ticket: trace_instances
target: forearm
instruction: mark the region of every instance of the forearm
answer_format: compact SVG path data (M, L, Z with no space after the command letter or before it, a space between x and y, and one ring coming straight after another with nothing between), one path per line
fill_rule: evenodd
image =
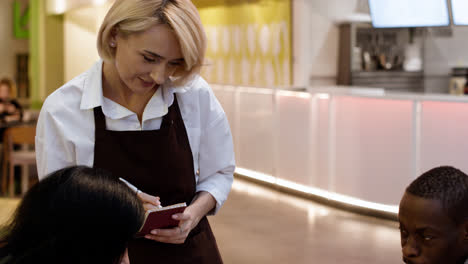
M204 128L201 134L198 165L199 173L196 186L197 192L205 191L211 194L215 201L215 207L207 213L214 216L226 200L231 188L233 180L233 175L235 167L234 150L231 133L227 119L224 113L218 104L219 109L218 114L214 115L209 123L210 125Z
M209 193L204 191L198 192L194 200L191 204L188 209L196 216L198 221L210 212L216 205L216 201L213 196Z

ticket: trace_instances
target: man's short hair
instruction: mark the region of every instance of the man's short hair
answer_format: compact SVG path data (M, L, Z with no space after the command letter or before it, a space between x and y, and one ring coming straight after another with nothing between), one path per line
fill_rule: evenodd
M460 170L450 166L440 166L432 169L424 173L416 179L407 187L406 192L422 198L429 199L439 200L450 218L455 221L457 225L468 219L468 176Z

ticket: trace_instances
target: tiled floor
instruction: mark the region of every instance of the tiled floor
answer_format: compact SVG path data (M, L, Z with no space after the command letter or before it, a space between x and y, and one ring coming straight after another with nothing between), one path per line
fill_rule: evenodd
M236 180L229 198L217 216L210 218L225 264L249 263L262 264L290 263L299 264L303 263L332 264L338 263L355 264L371 263L388 264L402 263L398 226L396 222L367 217L334 209L302 199L298 198L247 182Z
M304 263L329 264L335 263L358 264L368 263L391 264L402 263L397 223L359 215L338 210L288 195L251 183L236 179L231 193L228 200L217 216L209 217L225 264L243 264L247 263L262 264L300 264ZM4 222L12 213L18 202L14 199L0 199L0 223Z

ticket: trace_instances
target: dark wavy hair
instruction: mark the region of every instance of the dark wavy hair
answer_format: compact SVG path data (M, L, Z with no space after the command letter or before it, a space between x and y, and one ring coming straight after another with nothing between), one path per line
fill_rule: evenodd
M416 179L407 187L406 192L422 198L440 200L448 215L457 225L468 219L468 176L460 170L450 166L440 166L432 169L424 173Z
M35 185L27 192L9 223L0 231L0 240L5 245L2 249L4 256L9 256L9 263L92 263L115 263L119 261L126 248L128 242L141 227L144 216L144 211L142 203L130 189L116 178L103 170L80 166L75 166L56 171Z

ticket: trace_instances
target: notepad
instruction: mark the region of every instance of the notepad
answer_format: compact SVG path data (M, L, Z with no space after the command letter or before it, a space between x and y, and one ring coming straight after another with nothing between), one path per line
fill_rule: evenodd
M179 203L160 208L156 208L151 210L146 211L144 223L136 235L138 237L142 237L146 235L146 234L150 234L151 230L155 229L170 228L178 226L179 220L172 219L172 215L175 214L184 212L185 208L187 207L186 203Z

